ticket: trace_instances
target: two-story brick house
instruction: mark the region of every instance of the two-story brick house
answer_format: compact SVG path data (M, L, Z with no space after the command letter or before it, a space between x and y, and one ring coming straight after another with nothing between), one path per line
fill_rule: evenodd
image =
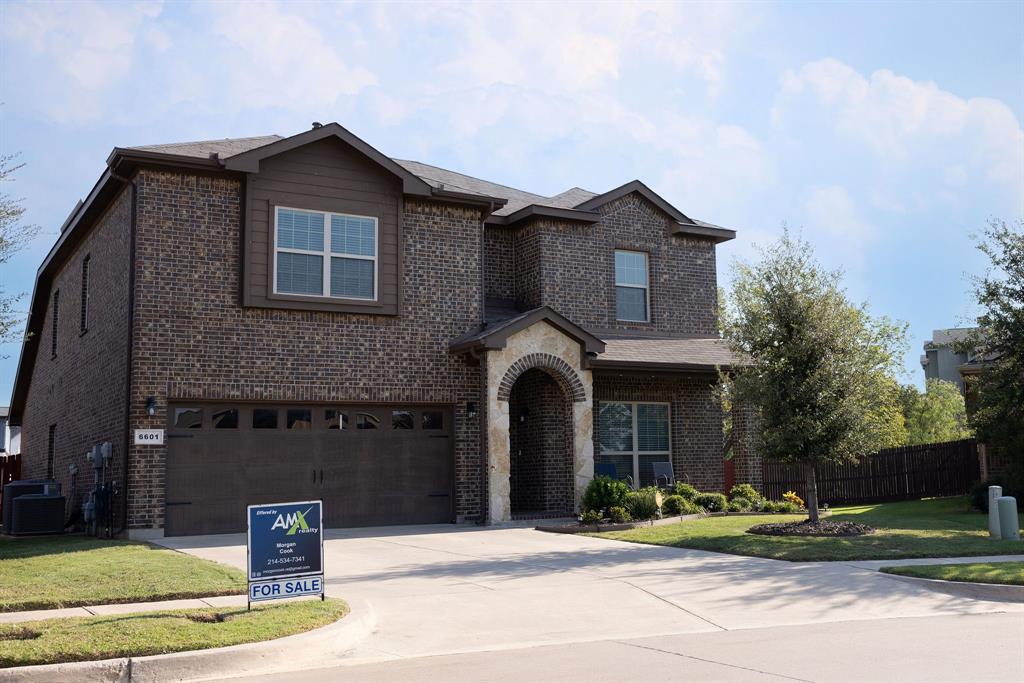
M114 149L94 190L74 209L38 274L11 406L10 424L22 426L25 477L57 477L80 501L92 480L68 471L95 442L113 443L113 478L122 483L120 519L134 536L240 531L246 503L323 498L328 526L461 521L491 521L571 514L597 463L646 485L655 462L671 462L677 478L709 490L723 487L722 414L713 396L717 367L728 366L731 357L716 333L716 244L735 237L732 231L691 219L636 180L599 196L577 188L547 198L415 162L388 158L335 123L299 134ZM740 451L735 460L739 478L757 481L754 456ZM166 429L164 444L134 443L138 429Z

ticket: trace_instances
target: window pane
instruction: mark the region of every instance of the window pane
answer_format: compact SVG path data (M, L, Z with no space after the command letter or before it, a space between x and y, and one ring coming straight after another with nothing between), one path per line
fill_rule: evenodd
M235 408L229 408L212 412L212 424L214 429L234 429L238 428L238 421L239 411Z
M637 321L647 321L646 298L646 289L630 287L616 287L617 303L617 309L616 316L618 320Z
M278 413L277 409L260 409L258 408L253 410L252 425L253 429L277 429Z
M332 257L331 261L330 286L330 295L338 297L353 297L370 299L374 298L374 261Z
M174 427L185 429L197 429L201 428L202 422L202 409L197 407L190 407L188 408L175 408Z
M637 404L638 450L642 452L669 451L669 435L668 406L657 404Z
M336 253L352 254L367 256L375 256L374 220L369 218L335 215L331 215L331 252Z
M311 428L312 418L312 411L308 409L287 409L287 420L286 424L288 430L299 429L307 430Z
M277 269L276 292L283 293L322 295L323 263L323 257L304 254L297 254L285 252L277 252Z
M325 412L325 420L328 429L339 429L344 430L348 429L348 416L347 414L335 409L327 409Z
M623 403L607 402L601 402L599 410L599 440L601 452L624 451L632 451L633 447L632 436L632 420L631 405ZM623 473L630 473L628 470Z
M648 286L647 265L647 257L645 253L637 252L615 251L616 285L634 285L644 287Z
M427 430L443 430L443 413L440 411L423 411L422 416L422 429Z
M360 430L367 429L378 429L380 419L372 414L364 413L358 413L356 419L356 428Z
M315 251L324 251L324 214L313 212L279 208L277 220L277 246L281 248L288 248Z
M414 417L412 412L408 411L392 411L392 429L410 430L414 429Z

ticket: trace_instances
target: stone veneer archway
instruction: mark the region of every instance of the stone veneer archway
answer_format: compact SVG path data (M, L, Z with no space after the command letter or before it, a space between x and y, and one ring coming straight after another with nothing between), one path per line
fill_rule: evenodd
M492 523L511 520L510 488L509 395L516 379L525 371L534 368L542 369L556 379L572 402L574 494L577 507L587 484L593 477L593 424L592 399L593 391L592 372L584 367L584 358L580 343L546 322L540 321L506 338L505 348L487 350L483 359L487 368L488 521Z

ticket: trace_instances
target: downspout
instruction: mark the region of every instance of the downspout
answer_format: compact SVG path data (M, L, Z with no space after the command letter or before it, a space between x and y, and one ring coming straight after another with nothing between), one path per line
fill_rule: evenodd
M129 253L128 327L128 341L126 375L125 424L123 448L124 458L122 492L122 515L121 526L112 534L115 538L125 532L128 526L129 470L131 438L132 372L134 337L134 313L137 211L137 186L134 180L115 174L112 170L110 176L131 187L131 207Z

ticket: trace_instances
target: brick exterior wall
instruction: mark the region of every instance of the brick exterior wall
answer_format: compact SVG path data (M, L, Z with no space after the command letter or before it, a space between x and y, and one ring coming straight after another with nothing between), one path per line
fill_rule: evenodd
M479 418L467 419L465 402L479 400L479 369L448 353L448 341L480 324L480 212L436 203L407 201L404 208L402 313L396 317L355 314L242 308L239 303L240 182L234 179L145 170L138 174L137 277L131 427L165 427L167 400L183 399L324 402L388 402L445 403L455 405L456 512L461 518L481 515ZM162 527L165 446L139 446L132 449L130 526L134 528ZM158 413L150 418L144 408L148 396L157 397Z
M561 515L571 513L574 507L572 437L573 433L569 399L555 380L545 370L531 369L521 375L512 388L509 404L511 469L510 476L512 515ZM519 420L524 409L528 411L523 422Z
M93 486L93 472L83 455L94 445L108 440L112 445L112 466L108 476L120 485L124 471L127 374L131 204L130 188L120 193L54 278L53 289L60 292L57 322L57 355L51 357L51 343L54 327L51 292L22 418L23 479L42 478L47 475L50 425L55 425L53 475L59 481L68 500L68 513L79 508ZM83 259L89 255L88 331L81 333L80 318ZM68 466L73 463L79 467L73 488ZM114 501L119 523L122 501Z
M755 409L747 403L734 403L732 407L733 455L734 470L736 483L749 483L759 491L763 492L763 474L761 458L757 455L754 445L754 432L757 422Z
M513 229L503 227L487 226L484 235L484 284L486 297L510 301L516 299L515 280L515 265L514 261L516 234Z
M604 401L637 401L668 402L670 406L670 424L672 462L676 481L689 482L702 491L722 491L724 484L722 410L714 396L714 385L717 379L712 376L692 374L660 375L620 374L594 371L594 408L595 462L601 462L599 437L600 431L600 404Z
M717 288L715 244L712 240L671 236L667 217L639 195L631 194L600 208L601 220L592 226L540 218L518 229L513 245L515 298L523 310L547 304L579 325L592 330L640 331L693 336L712 336L717 334L716 315ZM616 322L614 253L617 248L649 253L650 303L650 323ZM508 239L495 237L491 240L489 262L506 264L507 258L495 253L508 247Z

